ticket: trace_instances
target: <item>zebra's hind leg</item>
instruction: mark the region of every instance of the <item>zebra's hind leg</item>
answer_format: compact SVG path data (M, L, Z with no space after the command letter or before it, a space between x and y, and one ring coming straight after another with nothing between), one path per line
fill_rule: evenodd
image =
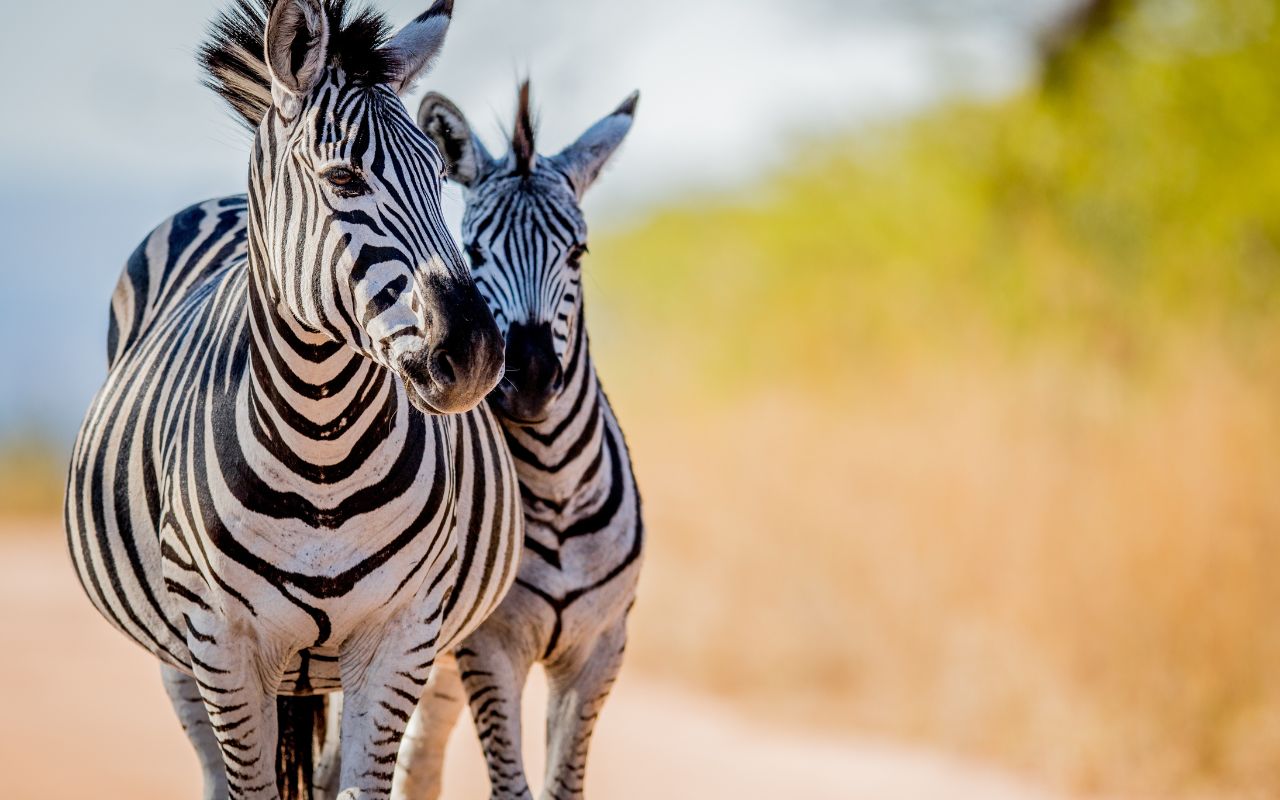
M392 794L393 800L438 800L442 790L444 759L449 736L466 701L466 693L460 677L456 658L451 654L442 654L436 663L406 730L398 755Z
M203 777L203 800L225 800L229 797L227 779L222 753L200 690L194 678L169 665L162 665L161 670L165 689L184 729L197 754Z
M523 765L521 730L521 705L523 689L535 655L518 642L499 635L494 631L502 628L481 627L456 652L461 676L468 693L474 722L483 748L489 774L492 800L532 800Z
M574 650L546 664L549 687L549 698L547 720L547 776L541 796L542 800L578 800L583 797L589 743L596 721L616 679L622 661L626 638L625 619L599 636L588 650Z
M325 737L316 767L313 790L314 800L334 800L340 790L339 784L341 764L340 741L341 721L343 709L343 695L340 691L328 695L327 717Z

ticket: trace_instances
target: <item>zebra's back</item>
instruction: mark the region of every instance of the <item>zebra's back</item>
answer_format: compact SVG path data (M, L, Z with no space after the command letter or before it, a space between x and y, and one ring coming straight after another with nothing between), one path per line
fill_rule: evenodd
M190 206L157 226L138 246L126 262L111 299L108 334L108 364L114 364L121 353L134 345L167 306L207 281L220 270L246 261L248 197L239 195L210 200Z

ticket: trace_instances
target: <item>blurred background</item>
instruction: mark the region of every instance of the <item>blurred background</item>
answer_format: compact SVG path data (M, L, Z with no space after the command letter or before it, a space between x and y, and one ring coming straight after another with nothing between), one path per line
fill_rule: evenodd
M586 203L592 231L587 303L598 363L631 442L645 500L651 543L624 677L708 697L757 724L819 737L874 737L993 765L1059 794L1114 797L1273 797L1280 793L1280 1L1274 0L654 0L645 3L459 0L443 60L421 86L451 95L498 152L519 77L530 74L541 113L539 149L553 153L637 87L642 89L636 128ZM125 256L155 223L194 200L243 191L249 141L198 78L193 55L218 2L69 2L14 6L0 32L0 164L8 190L0 195L0 563L35 566L7 590L5 616L40 620L52 596L91 616L59 552L62 480L71 438L104 373L107 301ZM399 24L425 3L381 2ZM23 721L0 726L0 751L24 735ZM10 644L45 645L10 626Z

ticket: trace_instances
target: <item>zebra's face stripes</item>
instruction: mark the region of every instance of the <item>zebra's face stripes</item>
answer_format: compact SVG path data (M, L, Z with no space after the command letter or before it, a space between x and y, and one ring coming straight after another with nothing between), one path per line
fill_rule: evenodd
M502 161L492 159L452 103L438 95L428 94L419 111L418 122L449 160L448 173L467 188L462 237L477 285L507 339L506 378L492 398L497 410L514 422L539 423L564 387L564 377L582 321L582 259L587 251L587 230L579 200L631 126L638 95L631 97L562 152L549 158L535 155L527 83L522 87L511 151Z
M403 376L413 402L426 411L449 412L470 408L497 383L502 365L502 339L463 262L439 210L444 163L435 146L416 127L397 96L387 86L359 87L343 82L340 71L333 69L331 77L315 89L299 118L278 130L280 147L263 206L270 278L275 297L304 328L344 343Z
M442 0L379 49L362 52L328 33L335 28L315 0L279 0L266 24L265 65L270 74L270 103L258 127L251 171L250 204L259 238L255 262L265 266L259 280L285 319L296 323L298 337L319 337L344 344L402 376L411 403L429 413L452 413L472 408L498 383L503 367L501 334L476 288L444 221L439 203L445 163L436 146L414 123L397 94L427 65L442 41L451 4ZM216 75L240 76L231 67Z
M538 422L563 387L563 375L575 329L581 317L581 260L586 251L586 226L572 190L563 174L548 165L528 176L491 176L469 195L462 228L464 245L479 289L502 330L507 333L507 378L495 399L505 414L519 421Z

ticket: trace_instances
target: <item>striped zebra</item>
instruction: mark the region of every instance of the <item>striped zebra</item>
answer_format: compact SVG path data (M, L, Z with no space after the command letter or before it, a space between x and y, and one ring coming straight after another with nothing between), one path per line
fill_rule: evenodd
M467 188L462 237L478 286L507 336L507 379L489 400L503 422L520 481L526 525L525 548L515 586L493 615L456 650L462 681L424 695L400 749L396 798L438 797L444 743L467 695L484 749L494 798L531 798L522 763L520 711L522 691L531 665L540 661L549 677L547 768L542 798L582 798L589 737L622 662L628 613L634 601L643 545L640 501L624 437L593 367L583 313L581 260L587 251L587 228L578 202L631 127L639 94L634 94L557 156L536 155L527 81L522 85L509 155L500 161L491 158L458 109L444 97L430 93L421 104L418 121L449 160L450 176Z
M498 424L482 400L502 375L502 338L441 216L440 193L446 163L397 97L426 69L442 45L453 8L443 0L393 35L373 12L352 13L342 0L239 0L217 20L201 55L211 85L255 132L247 195L194 205L157 227L129 259L112 300L108 376L87 414L73 451L65 511L70 552L86 595L112 624L160 659L167 691L205 767L205 797L268 798L307 793L320 694L344 689L342 798L387 797L399 742L440 649L449 647L497 606L515 577L523 526L515 472Z

